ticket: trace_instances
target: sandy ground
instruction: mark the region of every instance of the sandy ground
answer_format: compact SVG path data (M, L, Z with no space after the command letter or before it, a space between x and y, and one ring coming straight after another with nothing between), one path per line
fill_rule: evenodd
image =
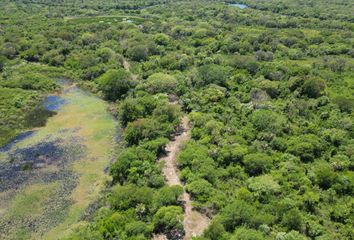
M159 160L164 163L163 173L166 179L168 185L179 185L183 186L178 176L178 169L176 163L177 156L183 144L190 139L190 129L188 117L184 116L181 123L180 130L175 138L167 144L165 149L167 153L167 155ZM184 203L185 207L184 220L183 226L184 224L185 235L184 239L187 240L191 239L192 237L201 235L208 225L210 221L210 219L196 211L193 210L190 196L184 189L183 198ZM168 239L163 235L157 235L152 239L157 240L161 240Z
M126 71L130 72L130 64L125 58L123 61L123 66ZM137 79L137 75L131 73L132 79L135 81Z

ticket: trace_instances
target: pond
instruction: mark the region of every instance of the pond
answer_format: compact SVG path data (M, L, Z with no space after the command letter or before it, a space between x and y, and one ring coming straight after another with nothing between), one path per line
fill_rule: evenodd
M108 177L105 170L115 156L116 143L115 139L119 139L119 124L108 111L108 103L90 93L84 91L74 85L65 83L61 93L47 96L37 112L31 118L33 129L19 135L4 147L0 148L0 239L56 239L66 232L71 225L78 221L90 204L96 200ZM52 113L46 119L45 123L41 126L42 114Z
M46 110L51 111L57 111L59 110L61 106L65 104L65 99L57 95L50 95L46 97L43 103L43 106Z
M228 6L235 7L242 9L248 8L248 6L244 4L238 3L231 3L233 4L228 4Z

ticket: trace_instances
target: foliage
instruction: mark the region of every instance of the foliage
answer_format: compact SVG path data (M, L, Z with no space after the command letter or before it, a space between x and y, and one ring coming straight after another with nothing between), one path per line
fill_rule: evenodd
M181 179L193 197L194 205L213 216L215 220L200 239L353 239L351 215L353 188L353 53L353 2L340 0L327 1L321 0L308 2L287 0L279 1L244 0L245 10L230 4L235 1L129 1L82 1L64 0L61 4L49 0L15 1L4 0L0 4L3 17L0 38L0 93L1 103L0 140L3 144L24 128L26 115L40 100L40 95L58 89L51 79L68 72L82 80L80 85L102 94L106 100L116 102L112 108L125 128L122 141L127 145L110 167L114 187L105 198L113 203L107 214L97 213L97 219L77 230L76 238L89 238L90 234L96 238L145 239L159 231L180 230L180 203L177 196L180 190L165 188L160 168L156 163L157 156L164 154L164 146L176 130L182 110L189 113L192 126L191 139L182 149L178 157ZM172 99L179 98L181 109L168 103L167 95ZM131 199L116 192L116 186L132 194ZM135 195L141 187L143 191L144 201ZM45 70L36 71L45 64L54 66ZM155 217L158 211L162 222ZM110 194L120 200L114 200Z
M240 201L238 200L226 206L221 212L221 222L227 231L231 231L235 230L235 228L241 225L246 225L251 223L251 219L253 218L256 213L256 209L252 206L244 201Z
M215 64L211 64L209 65L205 65L198 68L198 73L196 77L197 77L195 85L198 86L205 86L209 84L216 84L224 87L229 77L229 75L230 69L226 67L217 65Z
M112 101L119 99L130 90L133 86L133 82L130 78L130 74L123 69L118 69L120 70L110 70L101 76L97 79L98 87L103 93L105 98L106 99Z
M154 74L153 74L147 78L146 82L142 83L142 85L138 87L152 94L161 93L171 93L175 92L175 89L177 85L177 80L172 76L167 74L161 73L156 73Z
M18 134L19 130L24 129L28 125L32 124L26 120L26 116L33 111L36 106L40 103L41 99L39 93L32 91L26 91L21 89L17 89L5 88L0 87L0 114L1 118L0 125L0 145L4 144L10 139L14 137Z
M0 86L8 88L20 88L26 90L38 90L46 92L53 91L59 88L59 87L53 80L42 74L38 73L27 73L29 74L24 74L19 76L15 76L9 79L4 80L0 82Z
M150 95L145 95L138 98L128 97L123 100L119 102L118 112L120 119L125 127L128 122L132 122L137 119L147 117L147 116L152 114L153 111L158 105L159 100Z
M285 121L284 117L278 114L268 110L258 110L253 113L251 118L255 128L259 131L281 132L283 125L284 127Z
M265 239L265 238L262 233L261 233L257 231L252 229L249 229L242 227L236 230L232 238L232 240L258 240Z
M183 228L182 224L183 222L183 212L181 207L177 206L169 206L167 207L162 207L158 210L154 216L154 220L153 220L155 228L158 231L163 232L170 231L175 229L178 230L182 230Z
M126 210L133 207L137 206L139 204L150 205L153 194L153 190L146 187L142 187L138 188L137 187L133 185L121 186L117 185L112 189L112 193L110 199L110 205L113 209L120 210Z
M252 176L257 175L268 172L273 165L271 157L265 154L259 153L255 153L253 154L249 154L244 157L243 163L245 164L245 168L246 172L250 174Z
M310 78L309 77L304 83L302 87L302 93L306 95L311 98L316 98L322 95L323 92L325 88L325 83L322 79Z

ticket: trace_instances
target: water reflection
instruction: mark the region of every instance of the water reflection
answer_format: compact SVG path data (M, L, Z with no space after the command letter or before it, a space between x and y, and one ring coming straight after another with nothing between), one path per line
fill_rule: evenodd
M233 4L228 4L228 6L235 7L242 9L248 8L248 6L244 4L236 3L231 3Z

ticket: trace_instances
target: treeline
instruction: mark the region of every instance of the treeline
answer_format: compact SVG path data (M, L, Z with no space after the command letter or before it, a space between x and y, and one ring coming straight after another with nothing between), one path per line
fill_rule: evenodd
M82 7L89 7L94 9L96 8L101 9L99 8L128 9L135 10L155 5L164 3L169 1L150 1L146 0L134 1L127 0L125 1L115 0L105 1L103 5L100 1L94 0L89 1L77 0L57 0L53 1L43 0L15 0L14 2L28 5L32 4L36 4L48 6L55 6L71 8Z
M321 20L336 20L347 21L353 23L354 21L354 17L350 13L354 7L353 1L347 0L323 1L314 1L310 2L300 1L283 0L278 2L268 1L262 1L246 0L241 2L247 4L251 7L256 9L270 11L274 13L278 13L283 14L288 16L292 16L310 18L317 18Z

